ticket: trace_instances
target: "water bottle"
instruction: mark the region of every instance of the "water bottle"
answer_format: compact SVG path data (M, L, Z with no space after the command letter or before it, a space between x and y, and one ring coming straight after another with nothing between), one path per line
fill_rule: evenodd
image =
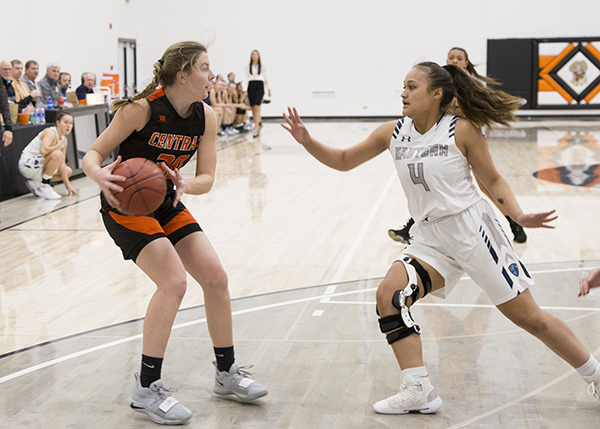
M40 124L45 124L46 122L45 114L45 110L44 107L40 107L40 117L39 115Z
M40 120L39 113L39 107L35 107L33 117L34 115L33 124L35 125L39 125L40 122L38 121Z
M51 97L48 97L47 105L47 109L50 110L52 110L54 108L53 104L52 99Z

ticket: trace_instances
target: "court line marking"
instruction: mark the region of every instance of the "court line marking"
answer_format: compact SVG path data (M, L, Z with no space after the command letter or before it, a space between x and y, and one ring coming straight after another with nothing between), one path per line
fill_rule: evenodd
M497 413L537 394L553 386L576 372L576 369L572 368L562 375L542 386L522 396L493 409L455 425L449 427L446 429L456 429L461 428L478 421L484 418ZM600 351L600 347L591 354L596 357Z
M368 229L389 191L397 175L397 174L394 170L386 185L372 209L342 262L332 279L330 283L339 283L356 252ZM332 295L336 291L337 284L332 284L325 290L324 295ZM326 302L330 299L328 298L323 298L321 302Z
M418 302L413 305L419 308L419 306L438 307L474 308L496 308L496 306L492 304L463 304L441 303L428 303ZM562 307L544 306L540 306L541 309L548 310L581 311L600 311L600 308L596 307ZM327 301L331 304L349 304L372 305L376 305L376 301Z
M0 378L0 384L45 368L60 363L88 354L143 338L141 334L128 337L114 341L77 352L39 364ZM264 310L322 299L322 295L310 297L270 304L232 312L232 317L243 314ZM336 297L345 296L376 291L376 287L370 288L331 294L330 297ZM206 317L192 321L179 324L173 326L172 330L184 328L206 322ZM454 304L434 304L440 306L462 306L471 307L480 305ZM589 308L588 311L594 311L599 309ZM424 305L424 303L416 303L415 306Z

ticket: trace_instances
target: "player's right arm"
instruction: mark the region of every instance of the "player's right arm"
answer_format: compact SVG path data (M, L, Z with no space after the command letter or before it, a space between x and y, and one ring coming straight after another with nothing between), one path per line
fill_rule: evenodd
M295 108L288 108L288 115L283 115L288 125L282 124L282 127L287 129L297 142L304 146L307 151L320 162L334 169L341 171L348 171L362 164L378 155L388 149L396 123L396 121L391 121L383 124L374 131L363 141L349 148L343 149L333 148L325 145L312 138L303 123Z
M121 161L120 155L116 161L102 168L103 161L130 135L135 131L141 130L149 122L151 111L147 100L143 99L127 104L118 110L110 124L96 140L83 158L83 169L86 175L98 184L108 203L112 206L117 206L118 202L114 195L124 189L117 183L124 181L125 177L111 174L112 172Z

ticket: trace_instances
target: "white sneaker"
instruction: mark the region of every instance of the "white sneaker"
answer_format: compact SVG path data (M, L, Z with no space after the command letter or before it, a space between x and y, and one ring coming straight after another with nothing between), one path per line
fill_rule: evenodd
M230 130L231 135L235 135L240 133L241 132L233 127L229 127L228 129Z
M406 375L400 388L400 392L374 404L373 407L376 412L382 414L404 414L415 411L425 414L436 412L442 405L442 401L437 394L427 377L415 379L412 375Z
M37 187L42 183L40 182L36 182L33 180L26 180L25 185L26 183L27 188L35 195L37 195L36 192Z
M219 395L235 395L239 401L244 402L251 401L267 395L268 391L265 386L260 384L251 378L252 374L244 370L251 367L239 367L235 362L228 371L220 371L216 369L214 392ZM212 362L217 368L216 362Z
M38 196L44 198L52 200L53 199L62 199L61 195L55 192L50 185L42 183L36 188L36 189L34 193Z
M587 390L588 394L592 396L596 399L600 400L600 365L598 365L593 375L586 377L585 375L583 378L586 383L589 383Z
M171 390L165 388L161 379L154 382L147 389L141 386L139 373L135 373L135 383L129 400L130 406L135 411L147 414L156 423L168 425L176 425L186 423L192 416L192 412L171 396Z

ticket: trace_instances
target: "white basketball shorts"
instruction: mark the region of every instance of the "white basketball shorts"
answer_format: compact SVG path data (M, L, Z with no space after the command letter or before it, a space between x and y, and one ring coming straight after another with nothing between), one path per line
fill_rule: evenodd
M511 242L504 232L493 210L488 202L483 199L462 212L436 221L416 223L411 229L411 244L401 253L413 256L429 264L445 278L445 287L440 291L442 296L447 296L464 274L468 274L475 283L481 287L495 305L507 302L535 283L513 248Z

